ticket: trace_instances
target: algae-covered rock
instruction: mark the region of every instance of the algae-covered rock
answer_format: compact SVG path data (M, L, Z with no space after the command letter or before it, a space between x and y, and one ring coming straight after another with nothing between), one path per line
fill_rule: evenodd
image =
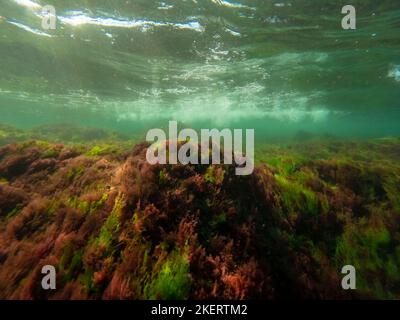
M33 140L4 146L0 151L0 298L113 299L203 299L366 298L399 298L400 237L399 186L399 165L391 152L383 160L377 151L369 162L355 159L346 143L325 142L326 153L322 154L314 145L265 146L274 152L262 154L252 176L235 176L235 165L150 165L146 160L147 143L137 144L129 152L126 148L102 147L98 144L85 145L63 144ZM57 292L45 291L40 288L40 266L53 264L57 271ZM344 291L341 287L341 269L346 263L357 267L357 291ZM374 150L382 150L390 142L373 141ZM368 144L361 142L356 145L363 152Z

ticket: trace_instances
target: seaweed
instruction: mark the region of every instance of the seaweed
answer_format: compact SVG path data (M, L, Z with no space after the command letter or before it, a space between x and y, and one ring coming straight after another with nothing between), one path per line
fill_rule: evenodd
M241 299L320 298L327 299L378 298L391 299L400 297L400 226L399 173L398 140L342 141L331 139L323 141L316 137L287 145L265 144L257 153L257 166L251 176L236 176L234 165L149 165L145 158L147 143L137 144L130 150L105 141L95 141L103 134L92 131L87 137L93 144L63 144L42 140L27 140L0 148L0 298L47 299ZM40 265L45 262L55 265L58 273L58 292L45 292L33 284L40 278ZM357 270L357 292L340 290L341 266L353 264ZM71 130L71 139L78 139Z

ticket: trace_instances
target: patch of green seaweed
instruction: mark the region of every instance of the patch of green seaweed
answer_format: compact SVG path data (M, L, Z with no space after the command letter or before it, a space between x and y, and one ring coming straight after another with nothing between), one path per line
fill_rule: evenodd
M188 299L191 286L191 281L189 269L189 262L187 253L181 254L177 252L172 252L162 266L159 272L155 275L153 277L151 281L145 285L144 292L146 297L151 300L156 300L160 299L165 300L179 300Z

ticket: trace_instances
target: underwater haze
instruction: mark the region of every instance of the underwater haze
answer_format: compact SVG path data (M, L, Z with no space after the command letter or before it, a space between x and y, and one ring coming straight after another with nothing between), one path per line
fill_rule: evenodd
M257 136L291 136L300 130L345 137L379 137L399 135L400 103L400 2L391 0L365 0L351 1L357 10L357 30L343 30L341 9L348 2L335 0L316 1L294 0L290 1L254 0L114 0L65 1L57 0L2 0L0 10L0 122L23 128L29 128L45 124L66 123L130 132L142 132L152 127L165 125L171 119L193 127L228 127L255 128ZM44 5L54 5L58 21L54 31L41 28Z

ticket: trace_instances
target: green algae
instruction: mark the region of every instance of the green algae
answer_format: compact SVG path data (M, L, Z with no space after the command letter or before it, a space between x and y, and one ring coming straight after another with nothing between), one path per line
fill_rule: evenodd
M383 290L387 285L386 281L378 276L385 273L392 284L399 283L400 277L398 272L400 264L388 250L392 241L390 233L378 216L375 220L378 225L371 225L365 218L361 218L357 223L349 225L346 229L342 237L338 240L335 257L338 265L350 264L355 266L357 270L357 275L358 289L368 291L380 298L393 298L393 293L389 290Z
M191 282L189 270L189 263L187 253L181 254L173 251L162 266L160 271L155 276L151 282L145 285L144 292L147 299L154 300L160 299L165 300L178 300L187 299L188 297L191 286Z
M68 180L72 181L80 177L85 171L85 168L82 164L81 166L70 168L66 176Z
M217 167L212 165L208 167L206 172L204 176L205 181L211 184L220 185L222 184L224 180L225 172L221 167Z
M108 193L104 193L99 199L95 201L91 201L81 200L80 197L76 196L72 197L66 201L73 208L78 209L85 213L86 214L91 214L102 208L106 202L109 196Z
M280 189L280 199L283 206L285 212L292 212L298 210L305 213L313 215L317 215L319 212L319 202L317 197L314 192L306 188L300 184L296 182L291 181L280 175L276 175L275 178Z
M118 231L120 227L120 216L125 205L125 198L123 194L119 194L115 200L113 208L107 219L101 228L100 233L97 240L97 244L105 247L107 254L111 250L111 246L114 242L115 236Z
M87 156L92 157L97 157L111 152L109 151L112 150L112 146L106 146L108 145L103 146L99 146L97 145L93 147L90 150L84 154Z

